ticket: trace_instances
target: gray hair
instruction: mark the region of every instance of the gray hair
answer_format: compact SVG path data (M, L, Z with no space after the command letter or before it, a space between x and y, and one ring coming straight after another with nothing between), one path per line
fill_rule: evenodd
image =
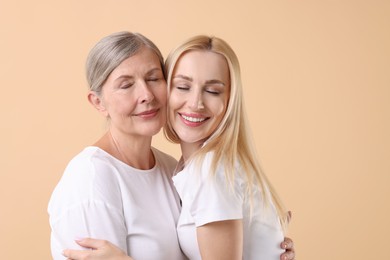
M103 38L91 49L87 58L86 65L86 75L89 87L90 90L99 94L100 93L105 82L113 70L118 66L126 59L134 55L144 46L151 49L156 54L159 59L161 67L165 78L164 67L164 60L160 51L153 42L141 34L124 31L120 32L114 33Z

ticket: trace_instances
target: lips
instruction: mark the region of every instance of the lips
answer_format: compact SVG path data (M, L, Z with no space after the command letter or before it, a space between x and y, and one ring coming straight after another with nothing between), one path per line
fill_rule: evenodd
M191 126L197 126L201 125L204 121L208 120L211 117L202 116L204 115L194 114L185 114L177 113L181 116L180 117L185 124Z
M188 121L196 123L194 122L202 122L206 120L208 118L189 117L191 116L180 115L184 118L184 119Z
M135 114L135 116L138 116L143 118L147 118L154 117L159 111L159 109L153 109L151 110L146 111L139 113Z

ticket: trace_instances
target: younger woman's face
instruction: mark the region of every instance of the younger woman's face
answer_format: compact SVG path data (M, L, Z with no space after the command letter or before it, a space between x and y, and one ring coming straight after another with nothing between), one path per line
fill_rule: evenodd
M176 64L172 75L171 88L168 105L170 123L182 142L180 143L196 144L200 145L212 135L220 123L226 111L229 97L230 87L229 69L226 59L220 54L209 51L200 51L196 50L187 52L181 56Z

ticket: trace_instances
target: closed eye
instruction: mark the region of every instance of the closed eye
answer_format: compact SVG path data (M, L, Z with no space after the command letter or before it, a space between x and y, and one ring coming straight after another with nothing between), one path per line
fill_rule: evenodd
M176 85L175 88L181 90L188 90L191 88L189 86L185 85Z
M210 86L206 86L204 89L205 92L213 95L218 95L222 93L223 93L223 89L221 87L217 86L216 87Z
M131 84L125 84L120 86L120 89L127 89L133 86L133 83L129 83Z
M211 90L206 90L206 92L214 95L218 95L221 93L219 91Z
M154 78L148 78L147 81L153 81L151 82L156 81L160 80L160 78L156 77L152 77Z

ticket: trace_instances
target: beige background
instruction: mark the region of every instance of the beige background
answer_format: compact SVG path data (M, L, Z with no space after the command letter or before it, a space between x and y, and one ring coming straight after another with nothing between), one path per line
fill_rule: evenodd
M294 216L289 235L294 238L299 260L387 259L389 254L390 178L390 1L369 0L260 0L136 1L126 0L104 1L100 0L34 1L0 0L0 72L1 102L0 223L0 259L50 259L48 217L46 209L50 195L68 161L84 147L95 141L105 130L104 121L87 102L84 63L87 53L96 41L109 33L124 30L141 32L153 40L166 56L171 48L187 37L201 33L214 34L227 40L236 51L241 61L248 113L261 159L270 178ZM155 140L155 146L178 157L178 147L168 144L160 134Z

